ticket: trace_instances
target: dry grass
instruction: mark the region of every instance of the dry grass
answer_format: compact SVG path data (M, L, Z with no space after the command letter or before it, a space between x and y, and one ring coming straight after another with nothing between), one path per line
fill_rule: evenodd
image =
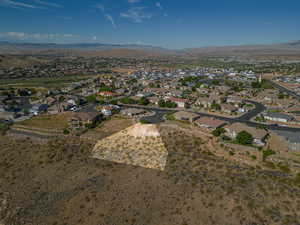
M133 119L121 118L115 116L110 119L105 121L100 124L95 128L86 132L83 136L84 137L89 137L93 138L97 140L107 137L122 130L127 128L132 125L136 123L135 122Z
M72 114L71 112L64 112L66 113L62 113L55 115L40 115L16 124L16 128L19 125L23 127L25 127L39 129L44 130L42 129L49 130L56 130L60 131L68 127L68 121Z
M130 225L134 224L161 225L179 224L200 225L252 225L256 224L289 225L298 225L300 220L300 182L295 176L273 171L263 170L225 160L212 154L204 138L194 132L169 127L164 127L161 132L164 143L169 153L167 164L164 171L153 170L89 158L92 145L79 139L54 140L46 144L38 144L27 139L21 140L14 140L7 138L0 138L0 223L7 225L29 224L34 225L63 225L67 224L106 225L115 224Z

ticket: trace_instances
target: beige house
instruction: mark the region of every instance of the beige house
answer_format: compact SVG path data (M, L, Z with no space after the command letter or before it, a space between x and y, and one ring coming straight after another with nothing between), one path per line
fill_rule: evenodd
M69 119L69 124L70 128L75 129L79 129L84 128L88 125L94 125L102 119L102 114L97 112L81 112L77 113L72 114L74 115Z
M215 129L223 126L227 123L223 121L221 121L221 120L210 117L202 117L198 119L194 122L194 123L200 127L211 129Z
M180 111L173 114L173 115L176 120L180 120L185 121L193 122L200 117L199 115L191 112Z
M268 133L266 130L252 127L246 125L241 123L234 123L225 127L226 133L229 137L235 139L240 132L245 131L251 134L252 135L254 140L253 139L254 144L258 145L259 146L264 146L265 144L265 138L267 137Z

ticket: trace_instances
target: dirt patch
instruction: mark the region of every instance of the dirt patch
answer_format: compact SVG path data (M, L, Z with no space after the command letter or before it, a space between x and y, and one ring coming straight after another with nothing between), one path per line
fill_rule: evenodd
M108 160L113 162L122 163L154 169L164 170L166 163L168 152L160 135L159 128L155 125L147 125L137 124L108 137L103 139L98 142L95 146L93 152L93 158Z

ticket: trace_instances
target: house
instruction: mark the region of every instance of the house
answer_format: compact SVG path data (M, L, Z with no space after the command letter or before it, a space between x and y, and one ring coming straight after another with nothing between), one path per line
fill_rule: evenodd
M221 110L224 112L229 114L237 111L238 109L234 106L230 104L224 104L222 105L221 106Z
M263 115L266 120L268 120L278 122L285 122L283 123L289 122L293 120L294 120L294 116L293 118L292 116L280 113L267 113Z
M218 119L217 119L210 117L202 117L193 122L200 127L211 129L215 129L223 126L226 124L225 122Z
M195 101L195 105L199 106L203 106L205 108L209 108L211 107L213 103L221 104L221 97L218 95L211 95L208 97L202 97L198 98L196 102Z
M176 120L180 120L185 121L193 122L200 117L199 115L191 112L180 111L173 114L173 115Z
M240 132L245 131L252 135L254 140L253 139L254 144L258 145L259 146L264 146L265 144L264 142L266 137L268 134L268 132L267 131L263 129L259 129L252 127L246 125L242 123L234 123L230 125L225 127L226 133L229 137L235 139Z
M121 114L128 116L133 116L131 117L141 115L146 113L146 110L135 108L126 108L128 109L123 109L121 112Z
M243 102L244 101L240 98L235 96L229 96L226 98L226 102L229 103L233 103L234 105L238 105L238 104Z
M300 133L298 132L285 131L275 130L277 131L273 131L282 139L279 143L283 145L284 146L278 146L278 143L275 147L275 148L277 147L281 148L279 150L281 151L286 148L290 151L295 151L300 152Z
M79 129L84 128L88 125L94 125L102 119L102 114L97 112L80 112L78 113L74 113L72 116L69 120L69 126L73 129Z
M114 97L118 96L118 94L113 92L107 91L102 91L104 92L99 92L99 95L105 97Z
M2 104L0 104L0 112L5 112L5 106Z
M45 99L45 103L49 105L51 105L55 103L56 101L56 99L52 97L48 97Z
M116 105L106 105L102 107L101 112L104 116L111 116L114 112L114 110L119 110L120 107Z
M59 104L55 104L55 105L50 106L47 110L48 113L54 115L52 114L57 114L64 111L64 109L62 106L61 108Z
M176 103L179 108L184 108L186 106L187 102L187 100L185 99L179 98L172 97L168 98L168 100L173 102Z
M183 93L182 91L178 90L171 90L169 93L169 95L175 97L180 97L178 98L182 97Z
M15 117L15 112L0 112L0 119L7 120L13 120Z
M31 113L35 115L38 115L39 113L46 112L49 106L50 105L44 104L37 104L33 106L29 111Z
M160 99L161 98L155 97L149 97L148 99L152 105L153 104L158 105L158 103Z
M143 97L147 98L152 96L155 94L151 93L141 92L143 93L139 93L135 96L142 98Z

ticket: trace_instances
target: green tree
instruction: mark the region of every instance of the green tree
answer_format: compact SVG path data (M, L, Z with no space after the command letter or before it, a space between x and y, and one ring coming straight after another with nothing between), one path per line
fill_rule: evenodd
M160 99L158 103L159 107L165 107L166 102L162 99Z
M225 133L225 129L223 128L215 128L217 129L213 130L212 134L217 137L218 137Z
M139 104L142 105L147 105L151 102L145 97L143 97L139 100Z
M221 110L221 106L214 101L213 102L211 105L211 109L214 110L218 111Z
M136 102L132 99L128 97L126 97L120 100L122 102L120 103L127 104L135 104Z
M249 133L245 131L241 131L236 137L236 141L240 144L245 145L251 145L253 141L253 136Z
M89 103L96 103L97 101L97 99L95 95L91 95L91 96L86 97L86 101Z

